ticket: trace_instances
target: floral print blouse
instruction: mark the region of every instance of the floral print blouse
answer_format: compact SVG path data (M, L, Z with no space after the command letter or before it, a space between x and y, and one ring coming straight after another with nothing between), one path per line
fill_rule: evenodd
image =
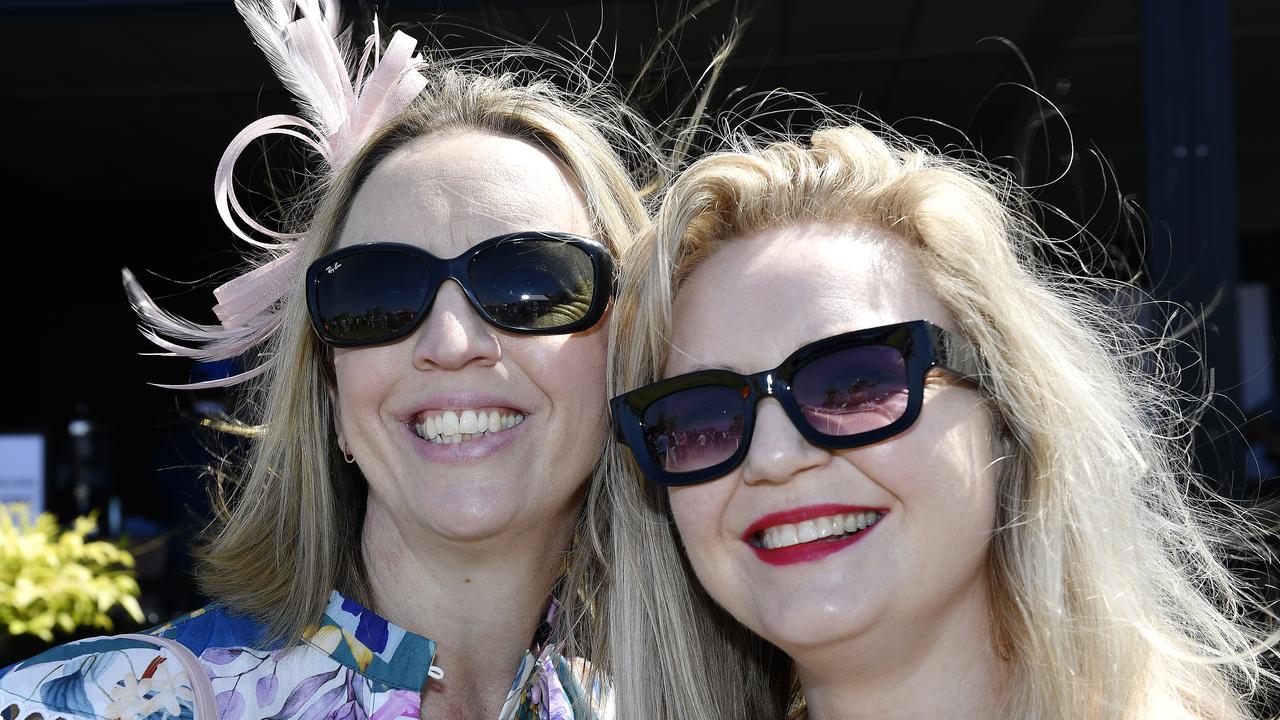
M420 717L420 694L426 683L444 676L432 663L437 646L433 641L400 628L334 591L320 624L305 633L301 645L287 649L265 647L259 640L264 630L259 623L213 604L148 632L179 642L198 657L212 683L219 720L390 720ZM69 643L0 671L0 720L193 720L194 695L181 663L167 651L138 640L107 637ZM537 648L524 654L498 720L611 720L613 713L610 689L599 681L586 689L587 661L562 657L553 647Z

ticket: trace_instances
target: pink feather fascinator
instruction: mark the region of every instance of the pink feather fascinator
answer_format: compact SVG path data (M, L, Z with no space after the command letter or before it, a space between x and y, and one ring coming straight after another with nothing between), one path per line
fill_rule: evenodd
M330 0L236 0L235 4L278 77L297 102L299 115L273 115L256 120L237 134L223 153L215 174L214 197L219 216L233 234L254 248L260 264L216 288L214 311L220 324L206 325L181 318L159 307L126 268L123 272L124 287L140 319L140 331L166 355L209 361L236 358L261 345L280 328L280 312L299 271L299 257L307 238L306 233L283 233L265 226L245 211L234 190L233 169L240 154L256 140L271 135L285 135L303 142L320 156L322 178L334 176L378 129L406 109L426 86L414 38L396 31L383 50L376 26L356 59L350 48L350 28L343 28L337 5ZM260 375L270 367L271 358L265 358L252 368L223 379L162 387L191 390L234 385Z

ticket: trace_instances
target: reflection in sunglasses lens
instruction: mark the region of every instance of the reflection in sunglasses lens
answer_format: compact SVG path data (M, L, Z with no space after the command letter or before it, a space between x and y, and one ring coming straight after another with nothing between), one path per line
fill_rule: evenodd
M401 331L412 322L423 302L428 288L428 270L422 263L403 253L379 251L350 255L328 267L318 276L316 286L316 303L322 326L329 335L340 341L375 341Z
M807 421L818 432L835 436L848 436L880 429L901 418L906 411L908 400L908 387L904 357L899 350L890 346L872 345L844 349L816 359L797 370L792 382L792 391Z
M582 319L588 312L594 291L594 268L587 253L575 246L548 240L504 242L477 255L471 262L468 275L472 291L487 314L499 323L512 327L542 329L567 326Z
M741 388L725 386L703 386L680 391L659 399L645 410L644 419L646 449L657 464L668 472L690 472L715 465L729 458L737 449L742 440L745 406Z

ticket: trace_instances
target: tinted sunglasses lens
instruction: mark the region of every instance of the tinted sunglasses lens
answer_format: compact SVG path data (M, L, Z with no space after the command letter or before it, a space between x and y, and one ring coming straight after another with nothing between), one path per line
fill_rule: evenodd
M497 323L508 327L533 330L560 328L575 323L588 314L595 291L595 272L591 257L580 247L555 240L534 239L503 242L478 254L472 259L468 273L471 290L485 312Z
M817 358L796 371L791 384L794 397L808 423L818 432L833 436L849 436L880 429L900 419L906 413L908 402L908 386L905 359L897 348L881 345L868 345L848 348Z
M333 262L317 274L314 287L316 320L331 339L343 342L376 344L411 327L432 288L427 267L420 260L403 253L376 250L349 255Z
M691 472L719 464L733 455L741 443L745 412L744 394L741 388L711 385L685 389L659 399L647 408L643 416L646 448L650 456L659 467L670 473Z

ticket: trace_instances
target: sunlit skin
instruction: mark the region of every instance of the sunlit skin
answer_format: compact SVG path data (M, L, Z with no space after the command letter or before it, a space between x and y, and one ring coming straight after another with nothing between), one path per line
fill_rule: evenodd
M377 609L390 620L436 640L446 680L428 685L424 716L496 718L520 655L532 638L568 542L590 471L603 441L606 424L604 396L605 322L577 335L519 336L489 326L451 280L441 287L428 317L412 335L391 344L334 351L336 429L341 446L354 456L370 487L362 544ZM562 166L533 145L514 139L466 132L419 139L395 151L376 167L357 194L339 244L387 241L414 244L439 257L453 257L482 240L517 230L557 230L588 236L594 233L583 200ZM495 436L454 445L431 445L410 432L410 417L424 409L459 410L479 406L505 407L525 415L524 422Z
M997 442L991 416L974 387L936 369L929 375L920 419L908 430L881 443L848 450L823 450L807 443L773 398L761 402L749 452L741 467L714 481L670 490L671 507L692 566L710 595L746 626L776 645L795 660L812 718L993 718L1003 670L991 643L988 550L995 523ZM802 345L843 332L921 318L955 330L955 323L924 282L918 260L894 234L868 226L811 226L776 229L729 242L696 269L676 297L671 355L663 373L667 377L712 366L747 373L773 367ZM783 565L765 563L743 538L743 532L767 514L825 504L880 508L888 513L859 540L815 560Z

